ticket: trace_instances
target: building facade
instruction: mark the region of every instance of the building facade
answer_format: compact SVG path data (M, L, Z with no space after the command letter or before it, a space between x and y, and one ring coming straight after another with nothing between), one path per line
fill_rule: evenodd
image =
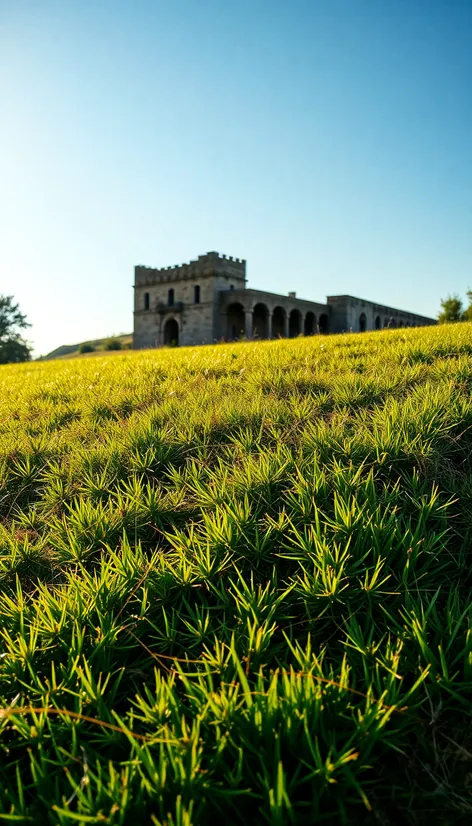
M287 296L246 288L246 260L209 252L188 263L159 269L142 266L135 266L134 303L134 345L136 349L157 347L167 345L195 345L242 338L272 338L344 332L359 332L387 327L408 327L436 324L435 320L350 296L328 296L326 304L299 299L294 292L288 292Z

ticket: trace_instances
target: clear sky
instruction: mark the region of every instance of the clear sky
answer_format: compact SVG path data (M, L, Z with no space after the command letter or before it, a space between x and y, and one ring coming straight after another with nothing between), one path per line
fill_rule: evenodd
M0 0L0 293L14 294L33 325L29 335L39 354L59 345L131 330L133 265L166 266L183 262L210 250L248 259L249 286L323 301L327 294L348 293L428 315L436 315L442 295L472 287L472 0L123 0Z

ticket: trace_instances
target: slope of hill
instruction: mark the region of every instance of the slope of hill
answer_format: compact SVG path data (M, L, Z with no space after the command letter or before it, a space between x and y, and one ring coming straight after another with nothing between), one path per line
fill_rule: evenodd
M92 346L95 353L103 352L105 349L105 343L110 337L106 338L93 340L70 345L63 345L50 352L50 353L38 359L39 361L50 360L66 357L74 357L80 355L80 349L84 344L88 344ZM114 339L118 339L125 350L132 346L132 334L119 334L121 335L111 337Z
M0 741L1 753L0 820L30 823L191 824L388 824L466 823L472 809L471 765L472 743L472 571L470 560L472 489L472 325L140 352L0 367Z

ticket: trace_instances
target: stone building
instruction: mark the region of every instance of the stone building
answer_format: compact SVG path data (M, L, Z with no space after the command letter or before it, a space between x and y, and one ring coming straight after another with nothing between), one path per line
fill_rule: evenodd
M246 264L245 260L210 252L186 264L158 269L135 266L134 333L134 347L138 349L158 347L164 345L194 345L241 338L272 338L343 332L359 332L387 327L407 327L436 324L435 320L350 296L329 296L324 304L297 298L295 291L282 295L246 288Z

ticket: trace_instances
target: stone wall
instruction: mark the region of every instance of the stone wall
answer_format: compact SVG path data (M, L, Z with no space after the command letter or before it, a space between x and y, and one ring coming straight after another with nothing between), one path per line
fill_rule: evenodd
M435 324L435 320L412 313L350 296L328 296L327 300L330 310L331 332L335 333L348 332L360 332L385 328L425 326Z
M139 349L154 348L160 346L160 330L157 324L155 314L141 312L134 314L134 324L133 345L134 349Z
M184 345L208 344L213 342L214 338L213 313L213 302L208 302L202 305L196 305L185 307L182 317L182 338L181 343Z

